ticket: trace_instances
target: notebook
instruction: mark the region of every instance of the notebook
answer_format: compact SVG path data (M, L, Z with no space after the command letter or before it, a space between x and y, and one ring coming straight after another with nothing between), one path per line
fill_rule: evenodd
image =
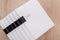
M31 0L27 2L21 6L17 8L7 15L7 16L0 20L0 24L3 29L3 30L9 38L11 40L35 40L46 32L54 26L54 24L50 18L41 5L37 0L33 1L35 0Z

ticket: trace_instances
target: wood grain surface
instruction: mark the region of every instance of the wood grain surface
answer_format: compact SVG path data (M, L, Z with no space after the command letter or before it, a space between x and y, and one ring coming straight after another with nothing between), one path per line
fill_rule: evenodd
M40 37L36 39L39 40L60 40L60 0L38 0L44 9L53 21L55 25L55 26L43 35ZM26 2L28 1L26 0L17 0L19 1L15 0L0 0L0 19L1 19L5 16L7 15L13 10L17 7L25 3ZM10 40L8 38L3 31L0 25L0 40Z

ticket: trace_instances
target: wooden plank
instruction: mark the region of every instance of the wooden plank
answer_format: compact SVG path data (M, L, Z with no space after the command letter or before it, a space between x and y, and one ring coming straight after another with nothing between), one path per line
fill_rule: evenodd
M7 1L5 0L0 0L0 19L4 17L6 14L6 5Z

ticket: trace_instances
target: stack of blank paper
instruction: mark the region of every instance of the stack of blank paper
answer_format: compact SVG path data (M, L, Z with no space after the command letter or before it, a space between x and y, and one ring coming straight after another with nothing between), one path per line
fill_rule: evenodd
M8 14L10 15L8 15L2 19L0 20L0 24L2 27L4 32L6 33L10 40L35 40L47 31L54 26L54 24L47 14L37 0L33 1L35 0L31 0L27 2L21 6L17 8L13 11L10 13ZM12 29L11 30L11 28L12 28Z

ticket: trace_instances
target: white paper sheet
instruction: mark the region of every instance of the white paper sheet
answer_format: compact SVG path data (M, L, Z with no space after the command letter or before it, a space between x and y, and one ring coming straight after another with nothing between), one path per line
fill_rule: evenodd
M43 34L47 31L52 27L54 26L54 24L47 14L42 7L40 3L37 2L39 1L30 1L20 7L16 9L17 13L23 12L22 13L22 15L29 14L30 16L27 20L26 25L34 37L35 38L37 38Z
M15 21L16 19L15 18L19 18L16 16L16 14L13 13L17 12L17 14L21 15L19 16L20 17L20 16L24 16L26 18L27 21L24 23L24 25L21 25L23 27L25 26L25 28L24 28L27 34L24 34L24 32L23 32L23 35L27 35L28 34L28 35L33 35L29 37L32 37L33 36L33 38L32 39L34 38L36 39L49 30L51 28L54 26L54 24L45 11L44 11L44 9L42 8L41 4L38 1L32 1L33 0L29 1L16 9L14 11L10 13L8 16L7 16L5 18L0 21L0 24L2 26L3 29L7 27L3 27L3 26L7 26L12 23L13 21L10 21L9 17L11 16L12 19ZM17 40L19 40L19 38L17 34L19 33L17 31L18 31L17 29L18 29L22 31L23 30L18 28L10 33L8 35L9 38L12 40L14 39L14 40L16 40L16 39L14 39L14 36L13 39L11 39L11 35L14 35L14 33L16 33L17 32L17 34L15 36L18 37ZM10 23L8 24L8 22L6 20L8 19L10 21ZM13 15L15 15L14 17L16 17L14 18L12 17ZM26 27L28 28L28 30L26 30ZM28 37L25 38L28 40ZM29 31L30 31L30 34L29 34ZM7 24L5 25L6 22ZM11 15L9 16L9 15ZM28 30L30 30L28 31ZM11 16L12 15L12 16ZM7 17L8 17L8 18ZM6 18L7 18L7 19ZM16 32L15 31L16 31ZM21 33L21 32L20 32ZM20 34L21 35L21 34ZM23 37L23 36L22 36ZM24 39L23 40L24 40Z

